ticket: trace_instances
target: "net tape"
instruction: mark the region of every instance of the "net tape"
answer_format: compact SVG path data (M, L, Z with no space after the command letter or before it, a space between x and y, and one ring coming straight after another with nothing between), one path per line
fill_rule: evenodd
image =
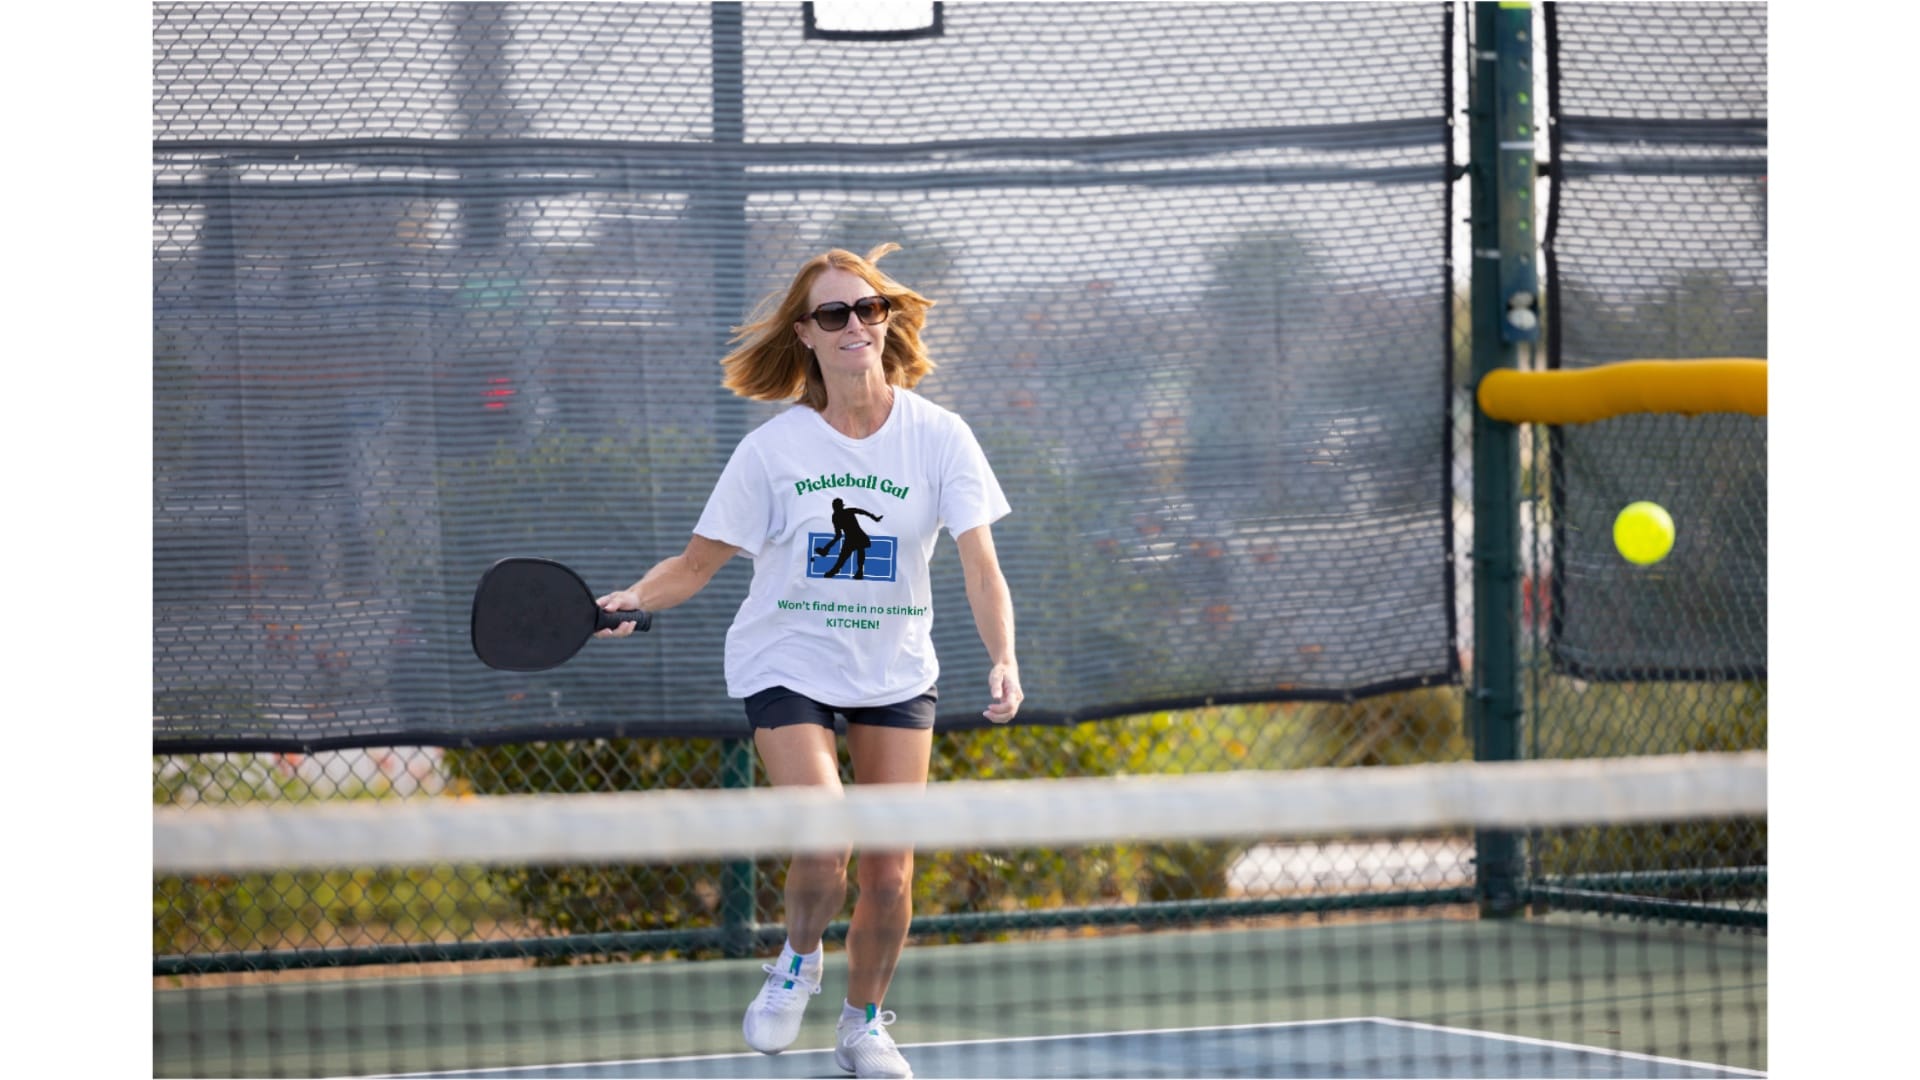
M1278 834L1309 836L1468 826L1516 828L1763 815L1767 799L1765 751L1619 759L1450 764L1203 775L974 782L701 792L661 791L272 807L156 809L154 819L154 867L167 872L212 873L301 866L554 863L585 860L665 861L708 856L747 856L843 849L882 836L886 847L1069 845L1119 837L1145 841Z

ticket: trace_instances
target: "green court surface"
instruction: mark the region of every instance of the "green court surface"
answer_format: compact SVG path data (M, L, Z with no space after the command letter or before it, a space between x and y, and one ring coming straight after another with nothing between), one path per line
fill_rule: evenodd
M1366 1075L1498 1075L1710 1075L1679 1062L1765 1070L1766 939L1763 935L1558 915L1513 921L1425 920L1120 935L1006 943L910 946L886 1003L900 1017L891 1032L912 1056L919 1043L992 1048L991 1066L947 1064L986 1075L1300 1075L1301 1037L1340 1030L1340 1040L1311 1050ZM761 982L763 960L661 961L488 971L433 977L397 975L210 988L158 988L154 993L155 1075L357 1075L567 1066L529 1075L838 1075L825 1051L845 986L844 956L830 951L826 984L793 1051L771 1059L744 1053L738 1019ZM1118 1032L1163 1032L1149 1045L1041 1038ZM1472 1041L1471 1051L1401 1036L1440 1028ZM1566 1061L1541 1057L1544 1042L1597 1049ZM1379 1017L1411 1025L1299 1025ZM1531 1052L1530 1064L1504 1064L1500 1054ZM1218 1030L1269 1024L1222 1039ZM707 1064L658 1060L703 1057Z

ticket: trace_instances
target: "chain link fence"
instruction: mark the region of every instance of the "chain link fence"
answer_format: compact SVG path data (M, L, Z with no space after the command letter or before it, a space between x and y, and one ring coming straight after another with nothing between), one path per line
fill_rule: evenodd
M294 350L281 365L247 375L252 401L269 403L273 424L322 426L332 456L300 460L290 474L267 469L253 480L304 484L298 516L276 516L278 504L247 507L208 480L207 466L238 450L243 429L256 446L271 427L243 427L222 398L202 392L235 376L218 327L195 320L156 334L155 376L178 390L156 396L156 568L190 566L191 617L162 626L155 656L191 678L156 681L156 718L183 719L183 737L208 716L223 722L222 737L269 728L288 711L302 712L331 733L368 720L400 728L457 724L467 709L483 722L505 717L523 737L481 745L418 746L404 743L302 752L260 749L181 752L157 742L152 775L155 805L272 803L335 799L413 800L530 792L580 792L713 787L766 781L736 741L681 732L647 736L566 734L596 708L586 690L549 695L537 681L493 680L477 691L448 683L447 670L460 645L432 629L446 622L375 599L399 580L442 607L458 607L454 582L467 580L417 549L397 564L381 558L398 550L390 538L426 528L421 505L439 506L463 521L497 526L474 550L549 524L550 507L524 520L498 521L501 502L479 478L506 463L557 507L583 499L617 481L609 470L630 459L691 462L690 471L712 465L711 426L684 440L619 431L578 434L543 425L542 412L591 393L597 366L610 354L606 326L636 326L635 304L651 312L643 346L655 357L711 352L711 341L657 316L686 307L671 289L659 295L597 281L589 247L685 252L692 238L666 228L655 195L636 201L595 197L586 202L533 198L508 216L548 241L566 288L526 290L516 271L444 266L440 245L474 227L454 204L431 199L380 201L366 219L411 255L379 264L398 279L457 281L437 305L395 315L424 363L404 392L425 387L435 409L472 409L457 446L412 441L375 384L345 379L319 398L283 390L313 358ZM1764 659L1765 426L1639 418L1586 443L1544 431L1526 432L1524 611L1528 644L1526 753L1535 757L1582 757L1765 746L1766 702ZM1378 364L1409 340L1436 341L1449 325L1452 337L1445 424L1428 417L1412 430L1437 446L1450 439L1440 479L1412 485L1419 498L1445 504L1442 535L1417 534L1415 547L1445 575L1417 618L1427 644L1404 670L1422 672L1386 692L1343 694L1338 685L1366 688L1364 649L1347 648L1328 634L1332 619L1305 635L1245 615L1262 601L1241 588L1181 612L1193 652L1237 656L1226 668L1233 677L1334 671L1333 687L1308 700L1263 701L1138 712L1098 721L941 732L935 740L934 779L997 779L1381 765L1463 760L1472 756L1459 675L1474 663L1465 635L1472 624L1471 388L1464 261L1455 261L1449 315L1422 314L1350 280L1317 301L1287 296L1283 284L1261 304L1292 317L1322 344ZM276 875L155 878L153 944L157 970L171 979L236 977L289 962L320 965L370 958L499 957L514 963L590 961L642 951L704 955L722 947L708 940L642 950L639 935L718 929L739 918L758 925L778 919L782 867L769 863L742 868L715 863L671 867L439 868L403 871L348 870ZM923 852L918 859L914 901L917 916L1019 911L1099 911L1121 919L1163 903L1271 901L1291 917L1347 917L1404 896L1470 896L1473 874L1471 835L1453 832L1366 846L1328 842L1293 845L1118 845L1095 850L998 853L994 856ZM1108 359L1087 352L1067 357L1066 368L1083 370L1058 391L1067 398L1099 388L1094 419L1107 433L1084 445L1033 444L1023 424L982 432L995 461L1019 462L1025 477L1008 480L1032 491L1067 482L1102 460L1127 459L1165 491L1186 484L1204 492L1207 482L1181 471L1209 454L1221 462L1249 452L1285 455L1295 477L1278 479L1271 500L1243 511L1260 518L1310 498L1354 508L1360 492L1384 490L1381 463L1420 458L1400 443L1406 432L1371 423L1319 424L1306 444L1233 441L1232 431L1269 422L1256 404L1236 398L1231 386L1193 374L1175 391L1150 381L1113 388L1090 376ZM1530 851L1537 880L1567 890L1595 890L1763 910L1765 825L1738 822L1679 833L1640 829L1537 837ZM1162 583L1185 588L1219 576L1207 568L1228 564L1275 578L1315 574L1282 556L1299 553L1251 531L1209 555L1210 535L1195 526L1191 505L1163 499L1090 524L1129 569L1181 566ZM235 176L189 163L179 166L198 186L155 204L157 302L170 287L184 297L197 289L230 219L195 194L239 183ZM1701 513L1679 513L1683 538L1663 587L1637 580L1621 588L1616 563L1601 547L1603 510L1624 492ZM896 229L902 222L850 218L839 201L794 210L800 195L773 194L769 242L786 254L825 237ZM1549 327L1594 362L1646 354L1637 341L1616 356L1599 337L1601 303L1555 305L1554 295L1579 296L1587 278L1568 274L1578 243L1561 248L1562 279L1549 285ZM1439 224L1360 194L1344 179L1326 209L1378 210L1378 228L1433 224L1434 237L1388 253L1394 266L1427 257L1435 276L1444 257ZM1036 659L1027 677L1036 683L1051 666L1094 672L1125 701L1131 678L1166 658L1097 649ZM1164 353L1175 356L1174 331L1155 331L1153 312L1098 292L1072 298L1081 323L1148 337ZM1014 597L1089 596L1133 581L1090 564L1067 573L1037 557L1009 568L1046 586ZM1029 409L1035 402L979 396L1022 393L1039 361L1002 340L1004 358L1022 377L1002 386L957 364L954 395L996 408ZM454 320L485 363L458 373L458 385L426 332L435 320ZM585 539L603 523L627 536L685 524L640 521L623 509L579 530L580 562L614 567L601 539ZM1225 196L1221 221L1307 214L1313 206L1244 193ZM664 700L692 686L711 694L713 655L690 666L667 657L656 660ZM714 373L697 364L693 376L658 364L645 390L716 397ZM953 280L969 251L922 244L923 262L900 276ZM906 222L964 223L966 216L948 214L958 190L904 198L914 212ZM1729 327L1750 332L1752 298L1717 278L1695 289L1716 290ZM1293 265L1285 237L1267 236L1237 250L1255 266ZM1758 550L1760 613L1749 592L1671 588L1682 566L1706 582L1751 584ZM266 705L244 681L259 665L300 674ZM432 715L395 724L391 716L351 712L393 692ZM1020 325L1068 341L1073 328L1047 322L1048 304L1018 309ZM555 346L577 362L527 371L513 366L515 355ZM1606 446L1669 447L1624 473ZM599 138L593 111L570 106L568 137ZM1438 213L1458 219L1465 216L1464 182L1447 182ZM416 15L414 32L432 38L473 22ZM1325 236L1345 255L1364 253L1366 228ZM220 654L222 636L244 618L247 656ZM1325 149L1253 150L1318 168ZM308 246L287 270L287 282L325 268ZM195 5L172 5L170 17L181 26L214 16ZM511 417L513 437L494 443L492 404ZM706 47L701 30L670 20L686 47ZM273 340L282 344L306 333L298 321L273 326ZM310 595L289 595L294 583L313 573L327 584ZM427 493L401 489L407 475L442 477ZM692 323L720 322L707 298L694 303ZM342 162L312 167L354 175L381 164ZM1329 104L1314 98L1296 121L1325 120ZM1443 394L1420 385L1405 396L1425 408ZM603 230L616 218L618 229L571 243L569 228ZM1610 315L1622 328L1647 326L1632 309ZM1737 345L1711 335L1685 355ZM1386 314L1369 324L1351 316L1371 303ZM528 737L532 716L558 733L549 738ZM341 494L357 485L381 498L357 503ZM722 577L714 589L736 597L745 582ZM1016 238L994 233L1001 252L1027 250ZM484 57L488 33L468 41L469 55ZM1466 88L1449 79L1454 100L1440 107L1458 110ZM1260 693L1286 698L1299 688L1275 683ZM1699 643L1729 641L1733 652L1708 654ZM376 672L361 662L376 653L394 662ZM1156 195L1129 209L1152 220ZM1596 266L1620 254L1604 246L1593 248ZM579 6L557 5L563 14L598 19ZM1568 575L1585 564L1599 577L1578 581ZM1382 152L1395 169L1406 164L1403 151ZM216 632L211 646L192 637L209 626ZM1019 21L997 5L968 6ZM1321 909L1286 901L1342 900ZM258 205L271 217L296 203ZM1228 298L1228 322L1248 313ZM1258 93L1250 93L1247 116L1259 117ZM392 42L404 42L411 31L396 22ZM693 489L653 494L695 500ZM1271 359L1299 359L1287 343ZM582 676L582 686L603 680L597 669ZM1340 579L1359 593L1375 583ZM1386 604L1370 626L1395 617ZM1685 642L1660 639L1677 625ZM1317 611L1332 611L1340 605L1320 597ZM708 401L694 409L703 418L715 410ZM1391 544L1378 558L1391 562L1398 550ZM1000 293L981 292L981 300L1007 301ZM1325 549L1315 559L1354 554ZM370 104L361 127L379 118ZM353 706L328 714L327 702ZM366 137L359 128L331 133ZM287 561L262 560L278 550Z
M1524 429L1523 523L1527 719L1525 754L1540 759L1760 749L1767 745L1767 420L1735 414L1688 416L1638 414L1564 427ZM1572 371L1624 360L1767 357L1767 19L1764 5L1546 5L1554 170L1546 248L1550 315L1544 366ZM1630 900L1646 911L1681 903L1706 911L1765 911L1766 835L1764 820L1741 820L1685 827L1580 831L1534 845L1534 874L1573 902L1606 907ZM1633 566L1612 547L1613 516L1636 499L1666 507L1678 526L1674 551L1654 566Z
M723 923L728 868L714 863L659 867L436 868L431 871L329 871L254 877L163 878L155 881L154 954L198 959L285 950L348 950L718 928ZM1219 706L1061 727L1030 726L943 733L936 737L933 779L1017 779L1391 764L1468 759L1459 688L1436 687L1353 702ZM1470 839L1457 833L1351 850L1338 844L1254 846L1207 844L1122 846L1096 850L971 854L920 853L915 878L915 915L1140 905L1176 901L1256 899L1299 888L1303 875L1321 895L1467 887L1471 882ZM309 755L240 753L155 756L155 804L227 804L352 798L396 800L537 792L582 792L722 787L727 747L722 740L651 737L472 747L328 751ZM782 865L756 866L750 903L754 923L778 922ZM277 963L268 957L228 956L234 969Z

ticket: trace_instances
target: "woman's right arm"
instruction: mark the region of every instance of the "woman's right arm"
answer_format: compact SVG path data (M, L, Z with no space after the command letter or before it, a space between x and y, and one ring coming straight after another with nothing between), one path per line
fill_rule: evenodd
M737 547L695 534L683 553L661 560L631 587L599 597L598 603L604 609L612 611L641 610L659 612L683 603L705 587L722 564L740 551ZM634 623L628 622L615 629L596 632L597 637L623 637L633 632Z

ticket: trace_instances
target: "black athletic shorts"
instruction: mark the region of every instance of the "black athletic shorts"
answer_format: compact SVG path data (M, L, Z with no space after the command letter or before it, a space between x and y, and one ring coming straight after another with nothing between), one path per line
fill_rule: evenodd
M931 687L922 695L899 703L870 707L838 708L819 703L781 685L752 694L745 702L745 711L752 730L771 729L798 724L816 724L831 729L835 728L835 713L843 715L848 723L897 728L926 730L934 727L938 687Z

